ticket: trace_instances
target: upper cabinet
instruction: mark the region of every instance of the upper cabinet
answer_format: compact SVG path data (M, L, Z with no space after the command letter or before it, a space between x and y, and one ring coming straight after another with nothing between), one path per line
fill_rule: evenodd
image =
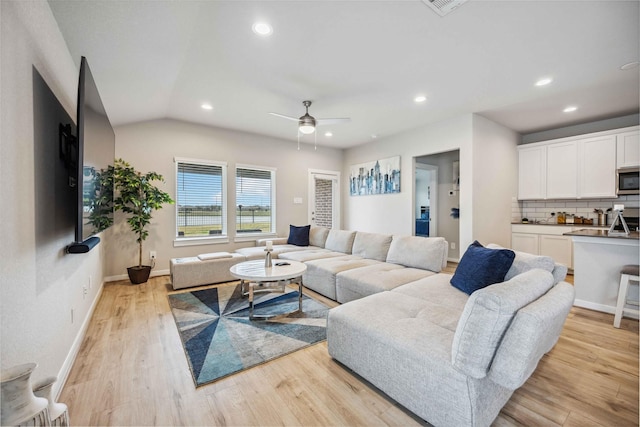
M559 199L574 198L578 197L577 163L578 142L574 141L552 144L547 145L546 198L551 199Z
M616 171L618 167L639 166L640 159L639 140L639 126L634 127L524 145L518 148L519 166L518 199L523 200L600 198L616 198Z
M640 133L639 129L634 131L626 132L617 135L617 168L632 167L640 167Z
M542 199L546 198L546 154L547 146L537 146L531 147L523 146L518 149L519 173L519 190L518 194L520 199Z
M616 135L605 136L586 139L579 142L580 145L578 153L579 164L578 173L579 180L578 193L580 198L616 198L616 152L614 148L616 145Z

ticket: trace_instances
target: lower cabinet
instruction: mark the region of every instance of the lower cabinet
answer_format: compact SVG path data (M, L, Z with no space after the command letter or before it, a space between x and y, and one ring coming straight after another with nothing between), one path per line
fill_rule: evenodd
M572 238L568 236L544 235L539 235L539 254L551 257L556 263L565 265L572 270L573 267L573 255Z
M562 234L569 232L585 227L546 225L537 225L515 224L512 227L512 249L533 254L548 256L554 259L555 262L566 266L571 270L573 267L573 245L571 237Z

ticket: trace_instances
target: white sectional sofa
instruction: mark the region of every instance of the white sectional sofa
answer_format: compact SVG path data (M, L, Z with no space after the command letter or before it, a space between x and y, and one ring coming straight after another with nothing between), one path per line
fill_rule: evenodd
M248 259L264 258L264 245L267 240L274 242L272 256L277 258L305 262L307 269L303 276L304 286L341 303L346 302L398 286L440 272L446 265L448 246L446 240L440 237L429 238L410 236L395 236L382 234L311 227L309 234L309 246L298 246L287 244L286 238L260 240L258 246L240 249L236 251Z
M515 390L519 388L534 371L539 361L556 343L574 299L574 287L564 281L567 267L555 264L551 258L516 252L507 272L501 275L502 281L468 294L451 285L453 275L441 273L446 264L448 243L442 238L389 235L313 227L309 231L309 244L304 246L288 244L286 238L258 240L257 246L236 250L236 258L249 260L264 258L266 240L274 241L272 257L306 262L307 270L303 276L303 285L343 304L329 311L327 327L328 351L332 357L367 380L420 417L436 426L489 426ZM487 249L504 249L490 244Z

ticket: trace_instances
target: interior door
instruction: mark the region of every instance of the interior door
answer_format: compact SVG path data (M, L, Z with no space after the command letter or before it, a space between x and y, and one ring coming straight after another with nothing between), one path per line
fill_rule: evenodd
M340 181L340 173L332 171L325 171L309 170L309 223L314 226L319 226L340 229Z

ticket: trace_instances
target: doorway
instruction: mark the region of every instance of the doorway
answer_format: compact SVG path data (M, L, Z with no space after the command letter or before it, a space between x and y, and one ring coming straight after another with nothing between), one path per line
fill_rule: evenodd
M415 189L415 235L427 237L432 236L438 236L438 171L438 167L432 165L416 163L415 180L414 191Z
M322 227L340 229L340 172L332 171L309 170L309 204L308 208L309 224Z
M459 243L460 237L460 222L459 218L460 210L460 192L465 190L460 188L459 183L460 169L459 171L460 149L444 152L414 157L416 175L414 185L414 216L417 222L421 217L421 206L426 206L425 188L430 187L431 196L429 200L429 237L443 237L449 243L448 260L457 262L460 257ZM421 174L420 170L425 168L432 171L437 177L437 182L433 184L430 177L424 179L424 183L418 182L418 174Z

